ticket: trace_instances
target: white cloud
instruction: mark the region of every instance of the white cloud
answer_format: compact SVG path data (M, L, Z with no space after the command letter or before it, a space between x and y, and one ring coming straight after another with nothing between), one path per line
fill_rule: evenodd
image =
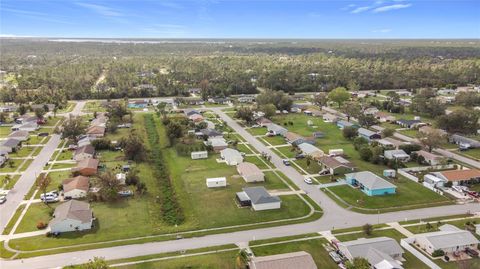
M371 9L373 7L369 6L362 6L364 7L359 7L352 10L350 13L355 14L367 11Z
M384 29L378 29L371 31L374 33L388 33L392 31L392 29L386 28Z
M94 12L107 17L118 17L123 16L123 14L109 7L95 4L87 3L75 3L80 6L88 9Z
M387 12L388 11L402 9L407 8L413 5L409 4L393 4L395 5L391 5L379 7L372 10L373 13Z

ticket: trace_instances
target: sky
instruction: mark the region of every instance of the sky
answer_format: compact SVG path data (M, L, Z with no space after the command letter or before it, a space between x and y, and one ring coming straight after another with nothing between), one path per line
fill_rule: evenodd
M320 38L353 38L480 38L480 0L373 0L342 0L338 1L306 0L182 0L96 0L0 0L0 36L6 37L27 36L39 37L130 38Z

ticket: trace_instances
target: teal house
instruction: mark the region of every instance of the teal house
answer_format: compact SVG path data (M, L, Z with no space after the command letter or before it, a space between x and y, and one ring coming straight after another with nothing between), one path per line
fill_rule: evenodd
M346 182L352 186L357 188L369 196L376 196L387 195L396 193L396 186L384 179L371 172L367 171L357 172L353 173L345 174Z

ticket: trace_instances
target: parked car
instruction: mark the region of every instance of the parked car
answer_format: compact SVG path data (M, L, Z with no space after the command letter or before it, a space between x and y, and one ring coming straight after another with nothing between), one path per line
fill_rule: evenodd
M58 197L59 194L58 191L49 191L51 192L43 193L40 195L40 199L42 199L42 200L46 197L54 197L54 198Z
M282 159L284 160L282 161L284 165L289 166L290 166L290 161L286 159Z
M46 196L40 199L43 200L41 201L48 203L54 203L59 201L59 198L56 196Z
M305 177L304 182L308 184L313 184L313 182L311 178L306 178Z
M479 193L475 191L467 191L467 194L475 198L479 198Z
M478 251L475 250L470 248L466 248L465 251L469 256L474 257L478 257L479 255Z
M130 190L126 190L122 191L119 191L118 194L122 197L128 197L133 195L133 192Z
M301 159L305 158L305 155L303 154L298 154L294 157L297 159Z
M41 137L45 137L49 135L49 133L45 132L41 132L43 133L39 133L38 136Z
M1 204L5 203L7 199L6 200L6 196L2 195L4 196L0 196L0 204Z

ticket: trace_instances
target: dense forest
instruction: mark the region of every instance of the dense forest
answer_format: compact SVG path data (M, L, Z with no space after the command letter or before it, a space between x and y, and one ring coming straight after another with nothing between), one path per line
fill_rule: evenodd
M269 88L286 92L327 91L343 85L351 90L368 90L429 87L441 87L448 84L462 85L471 84L480 84L480 42L476 40L270 40L151 40L146 41L108 40L58 40L36 39L0 39L0 70L4 71L2 78L0 101L15 101L21 103L30 101L47 102L70 99L169 96L186 95L189 88L207 88L210 96L226 96L234 94L255 93L258 87Z

